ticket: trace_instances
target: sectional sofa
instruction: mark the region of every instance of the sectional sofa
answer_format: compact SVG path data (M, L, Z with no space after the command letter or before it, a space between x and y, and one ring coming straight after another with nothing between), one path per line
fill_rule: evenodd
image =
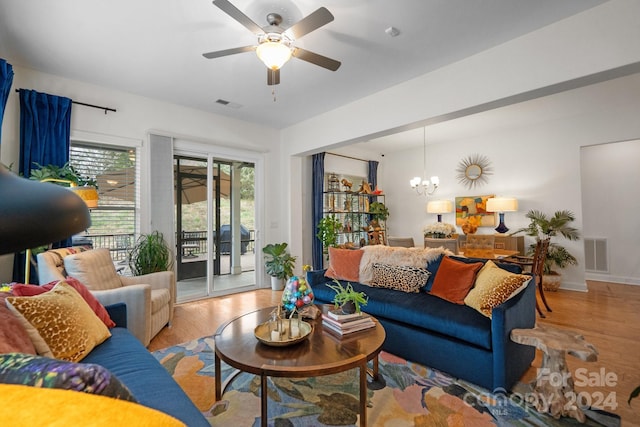
M59 329L53 333L67 343L60 345L54 340L44 338L50 348L57 353L55 357L46 355L15 311L15 288L12 294L0 292L0 393L3 397L3 406L0 410L0 417L6 425L52 425L85 425L90 421L91 425L150 425L204 427L210 426L206 419L168 372L127 328L127 312L125 304L119 303L104 307L100 306L108 316L103 316L87 304L81 314L76 313L77 302L69 302L69 294L63 295L61 306L72 310L51 307L55 320L39 318L38 322L50 322L48 329ZM95 333L93 323L104 322L98 329L102 330L98 343L92 347L88 344ZM57 291L58 285L44 294L32 294L22 298L32 300ZM69 334L83 335L76 341L82 344L75 348L76 337ZM60 327L53 325L59 319L64 323ZM77 352L84 349L84 355L78 358ZM57 357L62 352L70 357ZM36 305L31 311L42 310ZM91 419L77 419L88 415ZM112 326L106 327L106 318ZM25 397L30 403L24 405ZM42 407L41 402L49 403Z
M444 249L391 248L385 247L371 250L367 247L352 253L365 251L359 262L354 254L342 253L341 257L336 256L337 250L330 252L329 269L307 272L307 279L313 290L316 303L332 303L335 292L327 286L336 278L343 284L351 283L355 291L364 292L368 297L368 304L361 309L376 317L385 328L387 337L383 346L384 350L407 359L442 371L490 390L509 390L529 367L534 357L534 349L510 341L510 331L515 328L532 328L535 323L535 288L533 280L522 281L519 266L495 263L485 270L492 272L492 282L481 284L488 289L498 288L497 281L521 280L522 285L515 291L513 285L505 301L483 312L464 303L453 303L431 292L445 258L448 266L453 261L462 264L486 266L486 261L453 257L451 252ZM397 287L408 268L411 275L424 283L413 291ZM374 265L390 267L382 276L382 280L370 271ZM472 277L474 283L470 288L479 287L475 281L481 279L482 270ZM454 283L462 274L454 274L449 280ZM490 295L484 300L491 301L495 297ZM361 277L367 284L357 282ZM331 258L344 258L336 262ZM443 275L440 282L447 278Z

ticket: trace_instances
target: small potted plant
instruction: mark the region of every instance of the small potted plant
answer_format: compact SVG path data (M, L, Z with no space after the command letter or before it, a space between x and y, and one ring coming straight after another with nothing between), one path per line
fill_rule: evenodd
M53 180L58 180L69 181L80 187L85 186L92 186L97 188L97 181L89 177L83 177L67 162L62 167L50 164L45 166L35 163L36 168L32 169L29 179L38 181Z
M423 229L424 237L433 238L451 238L452 234L456 232L455 226L451 224L442 222L435 222L437 223L427 224Z
M378 222L380 221L384 221L388 218L389 214L389 210L384 203L375 201L370 204L369 209L369 213L371 216L372 221Z
M283 243L269 244L265 246L262 250L265 255L265 267L266 271L271 277L271 282L272 290L282 290L284 287L284 281L293 276L296 257L290 255L286 248L289 245L284 241Z
M337 293L336 294L333 301L336 308L341 308L344 314L359 313L361 312L360 306L368 304L368 298L364 292L356 292L350 282L344 287L338 280L334 279L335 285L326 285Z
M128 253L129 257L129 265L133 274L137 276L162 271L168 271L172 264L172 259L171 252L161 232L155 231L149 234L142 234Z

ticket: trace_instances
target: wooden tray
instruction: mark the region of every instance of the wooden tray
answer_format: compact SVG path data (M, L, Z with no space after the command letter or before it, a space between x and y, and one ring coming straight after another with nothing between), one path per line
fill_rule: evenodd
M298 337L289 339L287 338L277 341L272 341L270 335L269 323L263 323L257 326L254 330L255 337L261 342L266 345L277 347L282 347L296 344L305 340L311 333L313 329L312 325L304 321L300 321L300 329L301 335ZM286 329L288 326L287 321L282 321L285 326L285 336L287 333Z

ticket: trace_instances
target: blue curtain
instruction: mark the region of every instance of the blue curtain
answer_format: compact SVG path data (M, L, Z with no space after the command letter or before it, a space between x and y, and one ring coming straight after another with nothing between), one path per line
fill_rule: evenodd
M13 74L14 76L12 65L8 64L4 59L0 59L0 130L2 123L3 117L6 105L13 79ZM1 131L0 133L0 144L1 142Z
M316 236L318 232L317 226L323 215L324 168L325 152L312 155L312 196L313 202L312 219L313 225L312 230L313 234L312 239L312 260L314 269L319 269L323 268L323 251L322 242Z
M379 163L380 162L371 160L369 161L368 162L368 174L367 178L372 190L375 190L377 185L377 171Z
M24 177L29 177L34 164L63 166L69 161L71 111L72 103L71 99L24 89L20 89L20 150L19 171Z
M62 166L69 161L70 135L70 127L72 100L68 98L37 92L32 90L20 89L20 147L19 172L25 177L29 177L32 169L36 167L35 163L45 166L50 165ZM24 253L16 254L14 261L14 270L13 279L20 282L24 280L24 270L25 260ZM61 242L52 242L54 247L63 247L71 245L71 238ZM31 275L35 283L36 272L32 270Z

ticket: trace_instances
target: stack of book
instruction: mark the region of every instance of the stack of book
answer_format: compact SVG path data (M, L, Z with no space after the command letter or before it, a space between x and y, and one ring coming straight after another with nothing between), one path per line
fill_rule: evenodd
M339 309L335 310L330 310L322 314L322 323L324 328L330 332L342 336L355 332L365 330L374 327L375 323L370 315L362 312L350 314L345 314Z

